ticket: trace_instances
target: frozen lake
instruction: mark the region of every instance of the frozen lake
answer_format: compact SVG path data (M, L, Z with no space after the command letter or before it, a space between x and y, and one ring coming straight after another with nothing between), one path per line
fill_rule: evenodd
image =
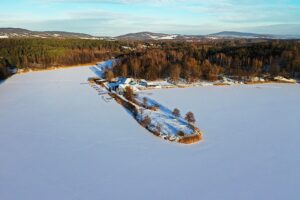
M122 107L113 101L108 103L102 100L95 90L86 84L88 77L96 75L87 67L82 67L17 75L0 84L0 200L13 200L26 199L35 200L128 199L264 199L299 199L300 195L300 124L300 85L261 85L221 87L205 87L182 89L173 89L149 91L151 97L170 108L179 108L183 114L188 111L194 111L198 126L204 133L204 142L189 146L166 142L155 137L137 124Z

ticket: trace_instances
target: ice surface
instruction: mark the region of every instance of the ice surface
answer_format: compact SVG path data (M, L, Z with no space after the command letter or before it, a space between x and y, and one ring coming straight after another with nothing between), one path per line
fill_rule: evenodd
M113 101L104 101L93 88L87 84L87 78L96 75L87 67L41 72L36 72L14 76L0 85L0 200L58 200L141 199L244 199L273 199L299 199L300 193L300 128L299 124L300 114L300 100L299 85L261 85L221 87L204 87L181 89L151 90L151 97L169 108L179 108L182 114L188 111L193 111L197 121L197 125L204 133L204 141L194 145L183 145L167 142L157 138L143 128L119 105Z

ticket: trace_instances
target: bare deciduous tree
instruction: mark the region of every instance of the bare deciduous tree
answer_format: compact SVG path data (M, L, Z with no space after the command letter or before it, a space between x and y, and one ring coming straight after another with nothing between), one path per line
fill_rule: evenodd
M179 116L180 118L180 110L176 108L175 108L172 113L174 116L178 118Z
M185 119L190 123L195 123L195 121L196 121L193 113L191 112L187 112L189 113L186 113Z
M177 63L176 65L172 67L170 75L170 77L172 81L177 82L179 80L181 71L180 67Z
M149 116L145 116L143 120L142 119L141 124L143 127L147 127L151 124L151 120Z
M114 77L114 73L110 70L107 70L105 73L106 80L110 82L111 82Z
M125 89L124 94L124 96L127 100L132 101L134 100L134 93L131 87L127 86Z

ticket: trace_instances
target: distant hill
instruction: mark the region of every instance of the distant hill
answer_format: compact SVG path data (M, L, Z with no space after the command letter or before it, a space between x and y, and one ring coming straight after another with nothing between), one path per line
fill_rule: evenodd
M122 40L196 40L203 39L204 37L200 35L189 35L171 34L158 33L148 32L139 32L137 33L131 33L115 37L115 39Z
M225 31L216 33L210 34L205 36L207 37L211 37L222 38L266 38L270 39L275 38L277 37L273 35L264 34L248 33L241 32L229 31Z
M115 37L117 38L115 39L130 40L161 40L170 39L168 40L176 39L178 35L175 34L175 35L159 33L145 32L139 32L137 33L131 33Z
M216 39L237 38L272 38L272 36L270 35L263 35L251 33L243 33L239 32L223 31L225 32L221 32L207 35L189 35L169 34L160 33L146 32L131 33L124 35L123 35L116 37L116 39L121 40L195 40L212 39Z
M25 29L17 28L0 28L0 38L22 38L26 37L45 38L69 38L88 39L100 39L103 37L97 37L87 34L70 32L56 31L33 31Z
M284 35L259 34L253 33L249 33L230 31L222 31L224 32L220 32L206 35L188 35L172 34L156 33L150 32L146 32L130 33L128 34L115 37L115 39L120 40L193 40L193 41L209 39L209 40L218 39L299 39L300 37L300 36Z
M115 37L102 37L94 36L87 34L70 32L56 31L33 31L25 29L17 28L0 28L0 38L24 38L28 37L33 38L67 38L90 39L96 39L119 40L135 40L139 41L160 40L172 40L195 41L204 40L227 39L300 39L300 35L281 35L261 34L240 32L230 31L226 31L205 35L189 35L171 34L148 32L144 32L130 33L122 35Z

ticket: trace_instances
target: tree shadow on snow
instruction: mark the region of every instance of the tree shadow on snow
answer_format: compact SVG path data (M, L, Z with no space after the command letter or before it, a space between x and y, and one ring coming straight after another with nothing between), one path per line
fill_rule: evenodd
M3 84L6 80L7 79L0 79L0 85Z
M172 118L177 120L182 124L188 126L186 125L190 125L181 117L175 118L170 109L154 100L155 99L152 99L148 97L146 97L148 100L148 106L154 106L159 108L159 110L161 110L168 118Z

